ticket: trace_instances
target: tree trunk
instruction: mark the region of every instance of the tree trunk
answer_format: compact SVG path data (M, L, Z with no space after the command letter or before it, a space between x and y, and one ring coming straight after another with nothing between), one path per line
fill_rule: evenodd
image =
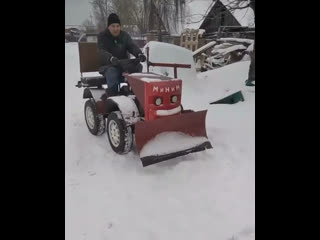
M162 42L162 37L161 24L161 20L158 16L159 21L158 24L158 41L161 42Z

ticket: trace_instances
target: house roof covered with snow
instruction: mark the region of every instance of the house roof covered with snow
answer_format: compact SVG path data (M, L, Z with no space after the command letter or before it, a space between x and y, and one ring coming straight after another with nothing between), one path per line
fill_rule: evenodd
M185 22L184 27L187 28L199 29L201 25L205 19L205 17L210 11L218 1L216 0L186 0L185 18ZM254 14L252 9L249 6L248 8L231 10L230 11L240 24L242 26L254 26ZM235 0L220 0L220 2L224 4L229 10L232 6L232 2ZM247 2L243 2L240 6L244 6Z

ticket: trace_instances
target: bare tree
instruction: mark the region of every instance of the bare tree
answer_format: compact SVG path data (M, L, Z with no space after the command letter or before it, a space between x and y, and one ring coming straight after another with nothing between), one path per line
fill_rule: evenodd
M183 11L181 5L185 2L182 0L137 0L133 1L123 0L93 0L90 2L92 6L96 24L98 31L101 31L105 29L107 25L107 18L109 13L114 12L118 14L121 20L121 24L125 30L132 30L132 28L137 27L141 33L145 33L151 29L151 25L153 22L153 30L158 30L161 35L160 29L177 29L179 17ZM150 16L151 11L156 16Z
M146 4L149 4L148 9L149 11L150 24L148 28L150 30L158 30L158 40L161 41L162 39L162 30L164 29L170 32L179 32L181 26L180 22L182 17L181 16L183 12L182 10L184 5L184 0L151 0ZM151 13L154 15L150 15Z
M132 33L138 28L143 33L147 31L148 17L149 10L146 3L151 0L137 0L133 1L123 0L93 0L89 3L91 3L94 15L97 28L98 31L103 31L107 26L107 19L109 14L113 12L117 14L121 20L121 24L124 30L126 30Z
M174 30L178 30L179 25L178 27L179 21L180 21L182 16L181 15L184 4L184 1L178 0L152 0L156 8L158 17L160 17L161 18L165 28L169 30L170 29L174 31Z
M88 19L86 19L82 24L82 26L84 29L86 33L93 32L94 32L95 28L94 24L93 23L93 22Z
M111 4L110 0L92 0L90 3L92 6L96 22L97 30L99 31L103 31L107 26L107 21L108 15L110 12L110 8Z
M121 20L121 24L123 29L126 31L130 32L131 34L135 34L137 30L136 29L136 28L138 24L137 19L138 21L137 16L143 9L139 9L141 1L137 0L133 1L123 0L111 0L111 10L117 14Z
M145 33L148 31L149 19L150 9L150 5L148 4L149 0L137 0L136 3L136 8L134 8L132 12L134 21L139 29L141 33Z

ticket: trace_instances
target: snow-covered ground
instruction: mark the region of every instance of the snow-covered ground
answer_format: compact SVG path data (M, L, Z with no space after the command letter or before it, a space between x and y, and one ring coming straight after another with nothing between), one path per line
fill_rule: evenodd
M189 240L199 239L204 240L251 240L255 238L255 97L254 88L244 87L250 62L240 62L218 69L194 75L194 70L190 70L189 80L184 71L182 100L185 108L199 110L208 109L206 124L208 137L214 149L188 155L143 168L135 150L125 155L116 155L109 145L106 134L98 137L91 135L87 129L83 111L85 101L82 97L83 89L79 89L74 86L80 78L77 43L65 43L65 92L66 96L65 111L65 127L66 157L65 170L66 240L105 240L109 239L152 240L174 239ZM212 105L208 103L241 89L246 101L231 105ZM185 52L185 56L181 56L180 63L192 62L192 53ZM154 56L153 61L165 59L161 51L157 51L158 58ZM173 51L170 56L177 56Z

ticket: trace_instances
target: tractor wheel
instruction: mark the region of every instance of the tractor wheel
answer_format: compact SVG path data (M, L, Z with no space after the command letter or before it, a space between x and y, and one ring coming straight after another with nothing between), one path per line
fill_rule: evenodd
M90 99L86 101L84 110L85 120L88 128L91 134L96 135L102 135L105 131L106 126L105 121L105 120L102 114L97 114L97 113L94 101L91 99Z
M126 126L126 125L124 121L121 117L121 113L119 112L113 112L108 115L107 126L107 130L109 142L111 146L114 151L115 152L119 154L125 154L129 152L132 148L133 142L133 135L131 126Z

